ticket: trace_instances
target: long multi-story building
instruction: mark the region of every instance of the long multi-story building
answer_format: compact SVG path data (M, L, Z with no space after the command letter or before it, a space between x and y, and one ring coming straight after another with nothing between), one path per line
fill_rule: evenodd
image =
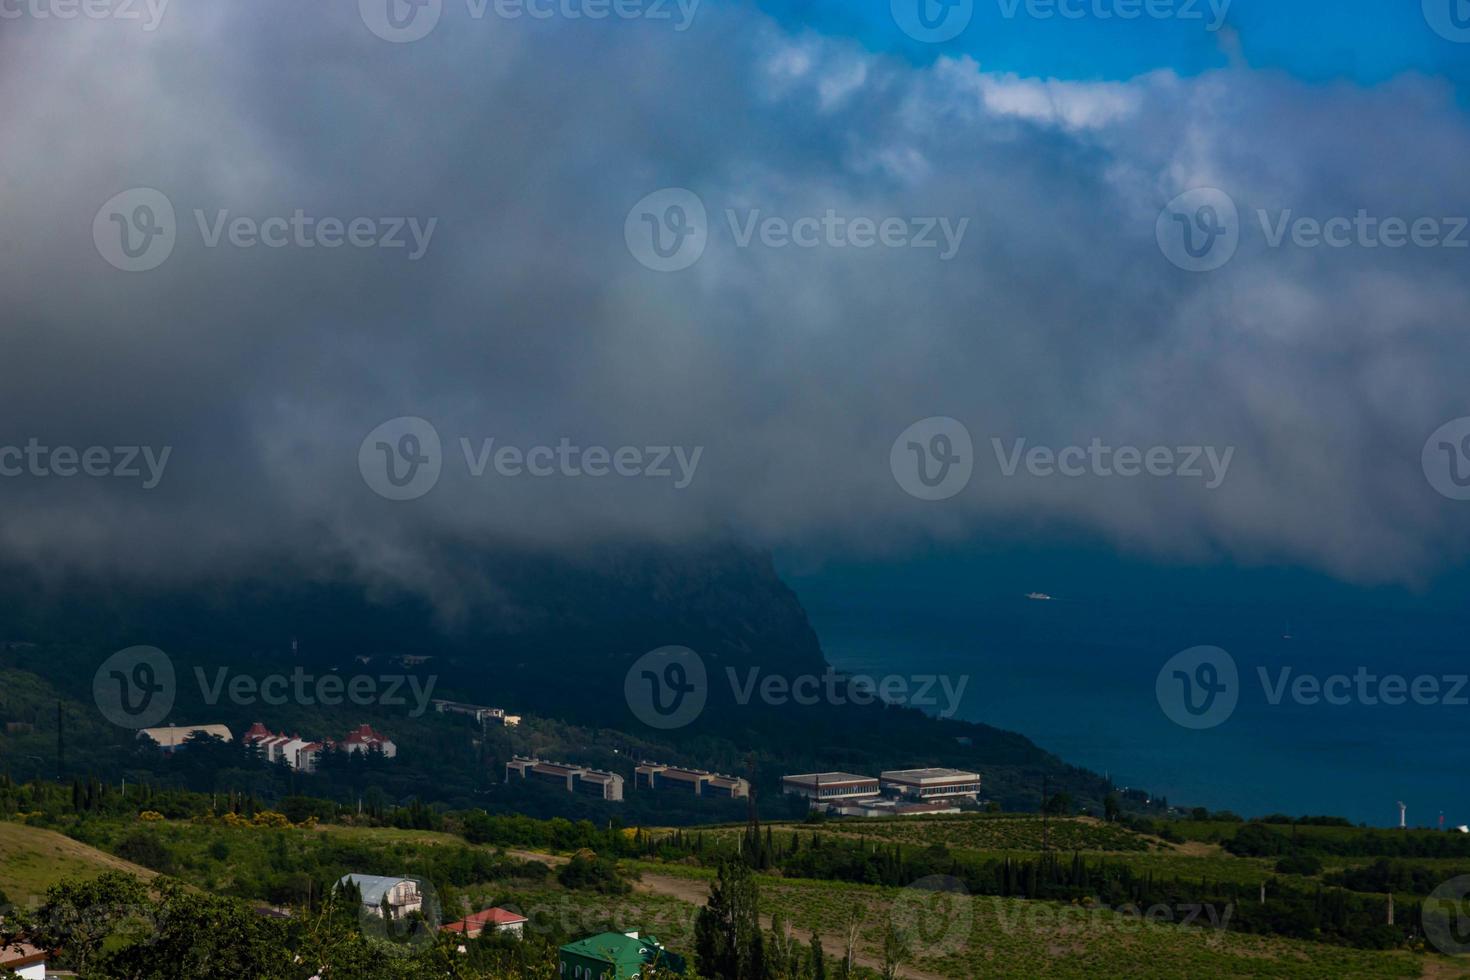
M977 799L981 790L981 777L977 773L947 768L920 768L920 769L885 771L879 774L882 791L886 794L918 802L948 800Z
M507 782L517 779L555 786L568 792L596 796L605 800L622 802L623 798L624 779L620 775L577 765L544 761L535 758L515 757L506 766L506 776Z
M439 699L432 700L436 712L466 715L473 718L478 723L492 722L507 727L514 727L520 724L522 716L509 714L502 708L485 706Z
M141 729L137 737L150 739L166 753L170 753L183 746L192 735L199 734L220 738L226 741L232 741L234 737L227 726L216 724L193 726L173 726Z
M324 747L323 743L301 738L297 735L287 735L271 732L258 720L241 738L242 743L259 748L266 762L284 761L290 768L305 772L314 772L320 754Z
M782 784L784 793L803 796L816 803L876 796L880 795L880 784L877 778L843 772L826 772L810 774L790 775L783 777Z
M744 798L749 796L749 783L745 779L707 771L687 769L658 763L644 762L635 769L635 787L639 789L677 791L699 797L716 798Z
M827 809L840 815L871 818L918 816L941 814L958 814L962 812L958 803L949 801L912 802L901 799L874 797L840 801L825 805Z
M359 752L366 754L376 750L386 758L396 757L396 742L365 724L351 731L339 742L328 739L317 741L306 739L298 735L288 735L272 732L260 722L256 722L240 739L244 744L258 748L267 762L285 762L290 768L305 772L314 772L323 751L338 749L349 754Z

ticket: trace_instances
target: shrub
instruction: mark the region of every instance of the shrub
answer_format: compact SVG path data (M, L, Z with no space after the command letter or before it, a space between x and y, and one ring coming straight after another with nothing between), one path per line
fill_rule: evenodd
M1314 856L1299 853L1295 853L1282 858L1276 863L1276 872L1284 874L1309 875L1316 875L1322 871L1322 862Z
M116 847L117 855L132 862L162 873L171 873L174 868L174 856L166 845L153 834L138 832L129 835L121 840Z
M603 894L617 895L629 893L633 888L619 873L614 862L586 852L580 852L559 872L558 881L569 889L594 891Z

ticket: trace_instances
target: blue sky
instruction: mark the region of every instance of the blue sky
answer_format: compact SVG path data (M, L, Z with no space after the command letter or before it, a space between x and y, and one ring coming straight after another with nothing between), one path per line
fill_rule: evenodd
M829 0L762 0L762 8L788 26L803 25L821 33L856 37L875 50L895 51L921 63L940 55L971 55L988 70L1067 79L1125 79L1163 67L1189 76L1229 63L1228 38L1204 28L1214 17L1208 0L1175 0L1179 11L1190 3L1200 19L1101 19L1091 14L1095 4L1116 10L1118 0L1072 0L1072 10L1085 3L1086 17L1037 19L1027 16L1024 3L1008 18L1011 0L976 0L969 26L952 41L934 44L915 42L896 27L888 3L834 3ZM1369 85L1407 71L1444 76L1455 80L1462 98L1470 77L1470 46L1445 40L1430 27L1418 0L1342 0L1336 3L1235 0L1225 7L1227 31L1238 37L1242 56L1252 68L1284 71L1310 81L1347 80Z

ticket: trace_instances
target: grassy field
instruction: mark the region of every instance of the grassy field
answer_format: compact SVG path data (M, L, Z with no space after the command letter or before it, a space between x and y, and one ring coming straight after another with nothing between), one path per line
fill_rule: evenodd
M1161 910L1157 922L1078 904L1064 904L766 876L759 878L766 923L779 911L803 941L816 933L831 957L840 957L848 925L856 922L859 963L876 966L887 922L907 928L914 937L913 957L901 973L912 980L967 980L977 976L1191 978L1196 976L1305 978L1394 977L1470 977L1470 962L1403 951L1379 952L1225 931L1229 910ZM549 874L534 874L454 835L429 831L327 826L312 828L232 827L214 823L89 821L80 832L101 851L45 830L0 821L0 885L20 902L67 875L94 875L111 866L151 874L103 851L143 835L167 846L174 875L210 891L241 894L291 887L291 876L304 870L317 879L346 870L424 874L437 885L448 917L491 905L516 908L531 919L528 928L549 937L573 937L606 930L653 932L678 952L691 952L693 921L714 874L704 867L650 861L622 863L637 880L633 894L609 895L565 889ZM1192 843L1127 849L1093 821L1052 821L1075 826L1077 838L1112 846L1095 852L1155 873L1251 883L1271 875L1269 860L1233 858L1212 844ZM907 848L947 842L960 852L998 855L1015 851L961 846L987 840L993 826L1012 832L1005 840L1031 843L1035 820L982 818L973 820L825 825L815 832L901 840ZM442 877L446 868L496 869L449 885ZM512 858L535 858L553 870L567 859L514 851ZM774 833L812 833L812 827L784 826ZM1196 916L1193 926L1177 924L1187 916Z
M18 905L25 905L43 896L47 888L67 878L94 878L108 870L121 870L152 879L154 872L52 831L0 820L0 884L10 901Z
M817 825L772 823L773 830L780 833L814 833L837 837L863 838L923 847L939 843L955 849L1002 852L1054 850L1134 854L1175 848L1165 841L1087 817L1052 818L1046 821L1031 815L992 814L967 814L890 819L840 820ZM736 837L743 833L743 827L726 827L713 831L714 835Z
M838 954L845 924L855 915L859 924L858 948L871 960L879 956L884 926L890 919L915 931L914 958L904 975L916 977L959 978L994 976L1081 978L1121 976L1150 978L1239 977L1319 978L1372 977L1470 977L1470 962L1399 952L1359 951L1321 944L1227 932L1212 928L1208 910L1199 912L1199 926L1152 922L1102 909L980 896L972 898L899 889L766 877L759 878L764 912L781 912L803 939L812 932L822 936L829 955ZM694 896L707 886L711 876L705 870L642 862L635 865L647 879L682 878ZM1219 923L1228 912L1218 909L1213 922ZM1179 909L1177 919L1192 913Z
M964 815L838 823L830 826L831 832L917 845L941 843L954 848L993 851L1040 851L1047 845L1051 850L1101 852L1140 852L1169 847L1163 842L1121 827L1086 817L1057 818L1044 821L1038 817L1015 815Z

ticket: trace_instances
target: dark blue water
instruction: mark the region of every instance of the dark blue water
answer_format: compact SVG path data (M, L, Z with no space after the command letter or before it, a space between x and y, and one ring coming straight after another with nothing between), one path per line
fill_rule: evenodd
M1397 824L1397 800L1407 802L1410 825L1435 826L1442 810L1448 826L1470 823L1470 704L1442 704L1459 677L1470 674L1470 618L1459 599L1461 582L1443 581L1427 591L1357 588L1290 571L1160 569L1087 554L1011 552L812 570L793 563L783 571L807 608L829 659L841 669L877 674L937 672L970 678L958 716L1022 733L1066 760L1110 775L1118 785L1145 788L1177 805L1230 809L1242 814L1333 814L1376 826ZM1188 730L1168 720L1155 693L1156 678L1169 656L1199 644L1228 650L1240 669L1239 704L1226 722L1207 730ZM1365 704L1353 683L1349 705L1299 703L1289 695L1272 705L1256 670L1265 667L1274 685L1282 667L1320 677L1356 673L1361 665L1372 674L1440 677L1440 704ZM1052 594L1054 601L1027 600L1030 591ZM1470 702L1470 683L1458 698Z

